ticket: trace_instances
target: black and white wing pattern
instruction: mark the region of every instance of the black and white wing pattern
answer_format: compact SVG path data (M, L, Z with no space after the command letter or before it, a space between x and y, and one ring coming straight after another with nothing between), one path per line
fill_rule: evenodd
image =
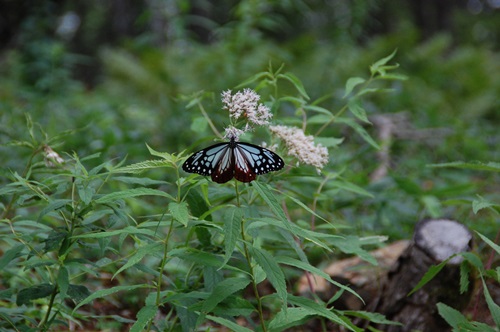
M234 177L239 181L244 182L250 182L255 180L256 176L273 171L278 171L284 167L284 163L281 157L269 150L253 144L236 142L232 138L230 142L216 144L195 153L186 160L182 167L184 171L191 173L195 173L206 176L210 175L213 181L219 183L226 183Z

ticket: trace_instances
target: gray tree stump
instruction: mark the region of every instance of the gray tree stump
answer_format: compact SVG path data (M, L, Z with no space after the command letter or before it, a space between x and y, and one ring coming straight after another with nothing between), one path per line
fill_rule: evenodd
M389 319L403 324L403 326L379 326L382 330L392 332L415 331L446 331L451 329L438 314L436 304L442 302L458 310L464 309L470 299L471 290L466 294L460 294L459 282L460 278L459 266L462 260L462 256L454 256L437 276L422 288L410 296L406 296L418 283L431 266L439 264L453 255L470 250L472 236L469 230L463 225L453 220L438 219L436 220L424 220L417 224L413 240L409 247L404 251L388 274L387 279L379 295L369 306L369 310L383 314Z

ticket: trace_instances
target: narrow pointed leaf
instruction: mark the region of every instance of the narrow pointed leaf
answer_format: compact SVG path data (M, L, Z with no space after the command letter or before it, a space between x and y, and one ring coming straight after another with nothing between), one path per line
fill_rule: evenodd
M82 301L86 298L91 294L90 292L85 286L81 285L69 284L67 295L76 303L78 303Z
M172 214L173 218L182 224L182 225L187 226L189 219L189 213L187 205L187 203L185 202L176 203L178 202L170 202L168 205L169 212Z
M355 291L348 287L332 279L328 274L321 270L307 263L298 260L293 258L283 256L279 256L275 258L277 262L283 264L296 267L301 269L305 271L308 271L323 278L334 285L354 295L364 303L364 300Z
M241 326L234 322L227 319L210 315L208 315L205 317L232 330L230 331L239 332L251 332L253 331L245 327Z
M439 315L452 327L455 329L458 329L459 325L463 324L468 322L467 318L463 315L457 310L443 303L438 303L437 306Z
M242 211L235 207L230 207L223 215L224 226L223 230L224 236L225 254L223 263L221 267L225 265L229 260L231 258L237 242L241 237L241 226L243 215Z
M290 295L289 298L289 302L294 305L301 307L314 312L316 315L324 317L342 326L343 326L349 330L354 331L353 329L336 314L332 311L325 307L323 304L315 302L314 300L296 296Z
M286 228L290 230L290 226L286 215L283 209L279 203L277 199L267 185L259 183L258 181L253 181L252 185L259 194L263 200L267 203L276 216L283 222Z
M141 308L137 314L137 320L132 326L129 331L132 332L138 332L143 331L145 326L151 321L154 319L158 310L157 306L153 305L149 305Z
M245 288L251 282L246 278L230 278L222 281L217 285L215 287L213 291L210 295L204 302L201 310L205 313L211 312L217 305L231 295Z
M282 270L273 256L268 252L262 249L254 247L250 247L250 249L252 256L255 260L262 268L266 274L269 281L272 284L281 300L283 301L283 309L286 310L287 302L287 292L285 278L284 274Z
M66 297L69 286L69 275L68 271L65 266L61 266L58 274L57 281L59 289L59 294L63 300Z
M117 200L131 198L139 196L158 196L165 197L169 199L174 200L174 198L169 194L163 191L155 189L149 188L136 188L134 189L130 189L122 191L115 192L102 196L96 200L96 203L103 204L113 202Z
M20 306L24 304L29 304L29 302L33 300L50 296L54 290L54 286L47 283L37 285L28 287L20 290L17 296L16 305Z
M162 249L162 244L160 243L156 243L156 242L141 247L137 249L137 250L127 261L121 268L117 270L113 276L113 279L120 273L125 270L140 262L146 255L152 255L157 251L163 250Z
M357 118L362 121L366 123L371 124L367 117L365 109L361 106L361 101L358 99L351 99L348 103L348 108L351 113Z
M344 98L350 94L356 86L365 82L365 79L364 79L360 77L350 77L346 83L345 92L343 98Z
M278 75L279 78L283 78L291 82L295 87L300 94L305 98L309 100L310 98L307 94L307 93L302 83L297 76L289 72L287 73Z
M0 259L0 270L3 270L9 263L15 259L20 256L20 254L24 248L25 246L21 244L20 244L4 252Z
M496 244L492 241L480 233L476 231L476 232L483 241L485 242L500 255L500 246Z
M486 284L483 278L481 277L483 285L483 290L487 305L491 315L495 323L498 330L500 330L500 306L494 302L494 301L491 296Z
M148 285L133 285L131 286L118 286L106 289L99 290L91 294L83 300L76 305L76 306L73 310L73 312L83 305L89 303L95 299L105 297L118 292L125 291L132 291L139 288L143 288L152 287Z
M409 296L420 289L421 288L436 276L444 267L448 262L451 257L437 265L431 266L427 272L424 275L417 285L411 290L407 296Z

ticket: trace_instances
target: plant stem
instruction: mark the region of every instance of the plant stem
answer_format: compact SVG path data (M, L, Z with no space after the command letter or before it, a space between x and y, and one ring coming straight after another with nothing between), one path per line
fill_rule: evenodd
M257 301L257 308L262 331L265 332L267 331L263 314L262 301L258 290L251 258L248 248L247 243L245 236L245 220L244 216L241 223L241 236L244 250L245 258L246 258L252 280L252 286L255 297ZM235 180L235 184L236 198L237 206L240 207L240 195L238 189L238 182L239 181Z
M53 292L52 292L48 306L48 308L44 317L40 323L39 325L42 329L42 331L47 331L49 327L50 326L46 326L46 324L48 321L50 316L51 310L53 306L55 298L58 292L58 287L57 282L54 286Z
M256 281L250 255L248 249L245 238L244 226L245 218L243 218L241 225L241 233L245 256L247 261L252 280L252 286L255 297L257 301L257 308L262 329L262 331L266 332L267 330L264 319L262 305L262 301L258 290Z

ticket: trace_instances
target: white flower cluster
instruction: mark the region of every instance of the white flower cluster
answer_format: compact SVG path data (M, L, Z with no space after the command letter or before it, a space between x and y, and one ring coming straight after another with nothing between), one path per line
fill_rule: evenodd
M306 136L301 129L294 127L290 127L279 125L269 127L270 131L284 141L288 151L288 155L296 157L299 162L317 167L318 173L328 162L329 157L327 148L319 144L315 145L313 136Z
M225 128L225 131L224 138L229 138L229 139L233 138L236 141L238 141L240 136L244 133L244 130L239 129L233 126L229 126Z
M45 163L47 167L56 167L56 165L62 164L65 162L63 158L55 151L49 146L45 144L44 149L45 158Z
M260 96L253 90L248 88L243 90L243 92L239 91L234 94L229 90L222 92L222 101L224 105L223 108L230 112L230 117L237 120L241 117L246 117L249 123L246 129L248 130L251 128L249 124L259 125L260 126L269 125L269 121L272 117L272 115L269 108L263 104L259 104Z

